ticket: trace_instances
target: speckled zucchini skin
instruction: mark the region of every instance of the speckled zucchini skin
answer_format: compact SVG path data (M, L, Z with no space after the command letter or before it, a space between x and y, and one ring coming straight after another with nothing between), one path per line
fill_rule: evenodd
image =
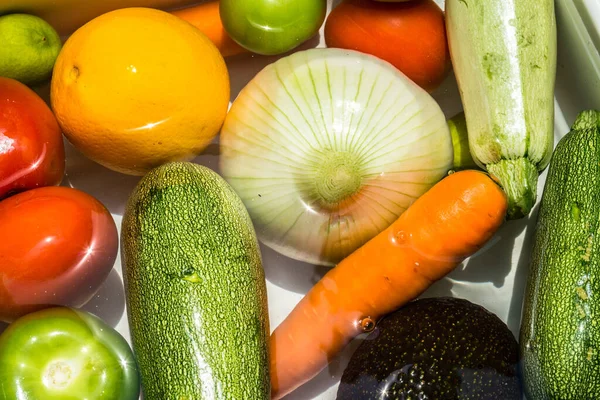
M139 365L145 400L256 399L270 399L268 350L269 328L266 287L260 252L254 229L243 203L228 184L217 174L208 168L187 162L165 164L153 170L144 177L130 196L122 222L122 262L129 322L133 346Z
M600 112L586 111L579 115L571 130L558 144L553 155L541 203L534 240L530 273L527 285L520 336L523 379L528 400L554 399L559 400L585 400L600 399L600 302L594 298L600 294L600 163Z
M471 155L477 164L488 171L500 183L508 196L508 219L515 219L527 216L536 202L538 176L547 166L551 156L554 143L554 93L557 58L557 33L554 0L445 0L446 22L449 50L465 114Z

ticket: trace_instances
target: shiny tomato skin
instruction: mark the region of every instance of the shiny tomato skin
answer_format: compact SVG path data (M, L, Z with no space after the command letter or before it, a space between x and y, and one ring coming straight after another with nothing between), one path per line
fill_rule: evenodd
M0 76L0 199L6 197L10 194L38 187L58 185L63 179L65 168L65 153L62 133L54 115L46 103L32 90L18 81Z
M111 214L98 200L83 192L72 188L49 186L26 191L0 201L0 320L9 322L29 312L55 305L80 307L90 300L107 277L114 264L118 248L118 235L116 226Z
M437 88L446 77L451 65L447 41L443 10L432 0L414 0L406 2L379 2L371 0L344 0L332 10L326 21L324 31L326 46L355 50L376 56L392 64L414 82L429 92Z
M63 307L55 307L31 313L13 322L0 336L0 399L25 400L138 400L140 391L139 373L136 361L130 346L122 336L98 317L84 311Z

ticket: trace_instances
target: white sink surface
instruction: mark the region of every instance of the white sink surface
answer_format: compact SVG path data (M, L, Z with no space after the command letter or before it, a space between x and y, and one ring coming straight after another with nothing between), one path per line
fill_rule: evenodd
M446 278L436 283L426 292L425 296L452 296L461 297L484 306L505 321L516 336L518 335L522 301L529 265L530 250L537 212L537 205L528 219L507 222L483 250L465 262ZM596 25L584 6L600 11L600 4L597 0L575 1L577 7L569 0L557 0L557 11L559 38L559 56L556 91L555 142L565 134L579 111L589 108L600 108L599 56L595 46L600 41L597 33L587 34L584 23L592 30ZM267 281L271 329L275 328L308 290L328 269L291 260L263 246L263 258ZM139 179L112 172L88 160L68 145L67 175L63 183L92 194L107 206L120 227L125 201ZM100 316L129 339L120 261L116 262L114 270L95 298L83 308ZM357 340L325 370L314 379L290 395L285 399L335 399L337 384L350 354L356 348ZM259 70L277 58L247 55L242 55L228 60L232 86L232 99ZM444 83L433 95L449 118L462 109L454 77L450 75ZM196 161L213 169L217 169L219 148L215 142ZM306 48L325 45L321 35L301 47ZM538 194L542 191L546 173L539 179Z

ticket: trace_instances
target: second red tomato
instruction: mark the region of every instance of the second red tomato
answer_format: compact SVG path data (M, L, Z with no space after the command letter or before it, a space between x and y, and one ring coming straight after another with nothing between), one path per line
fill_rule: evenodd
M115 261L118 248L118 235L115 223L110 213L98 200L79 190L63 187L44 187L17 194L0 202L0 320L10 322L27 313L54 305L80 307L90 300L107 277Z
M407 2L386 3L369 0L344 0L328 16L325 26L325 40L328 47L352 49L376 56L391 63L409 78L427 91L431 91L438 87L444 79L450 67L450 60L446 36L443 10L432 0L415 0Z

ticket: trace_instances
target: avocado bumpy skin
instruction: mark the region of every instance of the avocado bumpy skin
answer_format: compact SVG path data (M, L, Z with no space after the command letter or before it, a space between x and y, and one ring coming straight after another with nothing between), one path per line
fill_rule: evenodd
M522 400L522 394L518 371L518 345L511 331L499 318L482 307L463 299L451 298L428 298L414 301L383 319L376 328L361 344L353 355L343 375L337 396L338 400L384 399L389 400Z

